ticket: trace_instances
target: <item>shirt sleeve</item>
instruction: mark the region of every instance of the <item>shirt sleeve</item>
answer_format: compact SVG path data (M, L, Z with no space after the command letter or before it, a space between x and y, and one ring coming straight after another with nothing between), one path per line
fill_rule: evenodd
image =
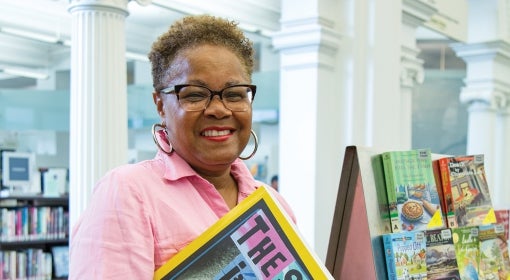
M69 279L152 279L154 272L154 242L152 232L152 226L144 208L143 198L129 182L121 174L111 173L98 182L94 190L90 204L79 220L71 235L70 246L70 272Z

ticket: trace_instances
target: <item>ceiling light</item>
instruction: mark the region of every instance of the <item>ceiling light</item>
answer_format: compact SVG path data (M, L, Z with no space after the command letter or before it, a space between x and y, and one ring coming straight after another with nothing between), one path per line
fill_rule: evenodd
M48 74L31 70L12 68L3 68L1 71L6 74L12 75L14 76L18 76L30 78L39 79L46 79L50 76Z
M148 62L149 60L147 56L148 55L137 53L127 51L125 54L127 59L140 61L144 62Z
M50 43L56 43L60 40L56 36L52 36L38 33L14 28L7 27L3 27L0 29L3 33L17 36L39 41Z

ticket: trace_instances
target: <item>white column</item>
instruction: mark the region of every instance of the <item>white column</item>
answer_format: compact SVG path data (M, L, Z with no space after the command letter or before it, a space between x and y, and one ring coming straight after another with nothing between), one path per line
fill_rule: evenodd
M340 89L343 85L339 73L337 51L340 45L340 34L332 19L332 14L340 14L339 5L328 0L328 11L320 10L320 1L301 1L298 6L294 0L283 0L282 5L282 29L273 39L273 44L280 52L281 59L280 78L280 103L279 176L280 190L289 202L297 217L300 230L309 244L314 247L320 257L325 258L331 225L332 214L341 166L341 155L344 148L340 124L345 121L345 105Z
M508 159L510 155L510 150L507 146L510 141L509 128L510 117L508 113L510 104L510 80L510 43L502 40L479 43L463 44L457 44L453 46L458 56L466 61L467 67L465 86L462 90L460 98L462 102L468 104L469 119L468 124L467 154L485 154L485 168L494 208L507 208L510 203L510 193L508 189L510 185L509 173L510 165Z
M69 12L72 16L71 76L70 133L70 229L88 204L92 188L98 179L108 170L114 167L127 162L127 92L125 48L125 19L128 14L127 5L130 0L70 0Z
M465 86L462 90L460 97L461 101L467 104L469 114L467 142L467 154L476 154L481 153L485 155L485 169L494 207L499 208L507 208L510 204L510 160L510 150L507 145L510 141L510 82L508 78L510 74L510 14L508 13L510 6L510 0L489 0L483 1L469 0L468 21L468 41L464 44L456 44L452 46L458 56L466 61L467 68Z
M412 149L412 96L415 86L422 83L424 79L423 61L417 57L420 51L416 44L416 34L417 28L423 25L437 10L424 2L412 0L403 0L402 14L401 39L401 69L400 84L401 88L400 95L400 114L399 119L400 133L401 137L398 144L400 149Z

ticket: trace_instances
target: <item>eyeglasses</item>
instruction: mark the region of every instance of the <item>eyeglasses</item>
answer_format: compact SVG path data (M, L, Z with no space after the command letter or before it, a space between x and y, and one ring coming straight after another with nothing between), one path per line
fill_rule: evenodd
M159 92L167 94L176 94L178 100L182 108L187 111L200 111L206 109L212 99L216 95L218 95L224 106L232 111L241 112L246 111L251 107L256 91L256 86L254 85L242 84L229 86L224 88L219 91L214 91L205 86L186 84L183 84L163 89Z

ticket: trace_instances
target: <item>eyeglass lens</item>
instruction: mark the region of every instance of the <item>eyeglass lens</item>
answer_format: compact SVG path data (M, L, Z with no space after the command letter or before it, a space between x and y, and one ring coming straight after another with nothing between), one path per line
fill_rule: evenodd
M206 87L190 85L181 88L178 94L179 101L182 107L187 111L197 111L205 109L209 104L212 98L213 92ZM221 92L221 99L225 107L233 111L246 111L250 108L253 94L251 88L243 85L224 88Z

